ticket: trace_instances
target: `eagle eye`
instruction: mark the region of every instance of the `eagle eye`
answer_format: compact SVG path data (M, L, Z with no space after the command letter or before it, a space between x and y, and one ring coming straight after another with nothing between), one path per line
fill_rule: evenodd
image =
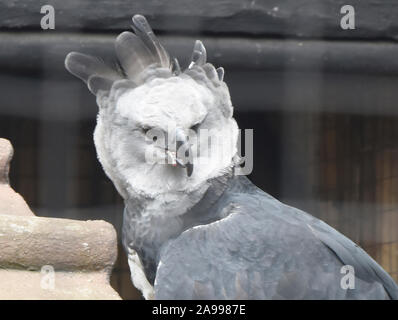
M190 127L190 129L196 132L197 132L201 123L198 123Z

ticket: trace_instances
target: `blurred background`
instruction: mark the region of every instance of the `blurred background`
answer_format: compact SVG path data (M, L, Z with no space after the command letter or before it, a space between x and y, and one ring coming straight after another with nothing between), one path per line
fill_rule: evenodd
M9 139L14 145L15 153L10 175L12 187L23 196L36 215L84 220L103 219L113 224L120 235L123 209L123 202L97 161L92 137L97 109L95 99L82 82L69 74L64 67L64 58L69 51L77 51L98 55L109 61L114 60L113 41L120 32L129 29L132 15L139 13L145 15L163 44L186 68L195 39L202 39L207 49L209 62L226 69L225 80L229 86L239 127L254 129L254 169L249 178L262 189L286 203L304 210L322 219L360 245L398 281L398 43L398 3L394 1L370 0L349 0L355 11L355 29L342 30L340 23L343 16L340 11L346 0L290 0L282 1L260 0L202 0L169 1L149 0L68 0L0 0L0 136ZM120 246L119 255L110 283L124 299L140 298L131 283L125 255ZM40 25L42 6L48 4L55 8L55 30L43 30Z

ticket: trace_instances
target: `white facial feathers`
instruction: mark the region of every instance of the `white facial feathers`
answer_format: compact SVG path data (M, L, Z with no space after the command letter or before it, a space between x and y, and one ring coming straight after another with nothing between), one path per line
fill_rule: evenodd
M201 123L214 103L214 98L210 91L205 87L200 85L190 78L173 77L166 79L155 79L133 90L127 91L118 99L116 108L122 117L128 118L132 120L142 127L151 128L161 128L165 130L171 126L189 129L193 125Z

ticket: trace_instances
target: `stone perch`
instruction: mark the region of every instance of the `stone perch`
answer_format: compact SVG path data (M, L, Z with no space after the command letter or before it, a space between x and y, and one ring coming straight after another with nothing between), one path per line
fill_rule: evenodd
M109 283L110 274L117 256L117 238L116 233L112 225L104 221L81 221L66 219L36 217L30 209L22 197L9 186L8 172L13 152L12 144L7 140L0 138L0 299L121 299Z
M9 179L8 175L10 166L10 162L12 158L13 154L13 148L11 144L8 140L0 138L0 215L5 214L9 215L24 216L34 216L33 212L30 209L22 197L11 188L9 184Z

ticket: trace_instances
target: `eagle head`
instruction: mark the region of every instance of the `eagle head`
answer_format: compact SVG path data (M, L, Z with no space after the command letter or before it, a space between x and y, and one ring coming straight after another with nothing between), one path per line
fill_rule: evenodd
M206 49L200 40L195 42L190 65L182 71L176 58L172 59L156 37L145 18L136 14L133 18L133 32L124 32L118 36L115 42L115 48L117 60L114 67L105 64L101 59L85 54L72 52L66 57L65 64L67 69L86 83L90 91L96 95L99 108L94 136L94 140L98 157L106 173L122 196L127 199L132 195L139 195L149 198L161 197L165 194L175 194L188 193L200 189L208 181L232 170L237 150L238 127L233 117L233 109L228 88L223 80L224 70L206 62Z

